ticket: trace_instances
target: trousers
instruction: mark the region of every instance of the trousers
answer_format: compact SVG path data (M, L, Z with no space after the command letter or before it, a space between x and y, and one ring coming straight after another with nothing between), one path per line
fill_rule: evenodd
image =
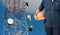
M60 35L60 27L45 27L46 35Z

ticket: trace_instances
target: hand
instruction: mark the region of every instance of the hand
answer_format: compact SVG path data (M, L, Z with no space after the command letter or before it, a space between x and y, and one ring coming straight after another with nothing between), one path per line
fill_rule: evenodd
M44 13L38 10L37 10L34 16L35 20L41 20L45 19L45 17Z
M41 11L37 10L34 15L35 20L38 20L37 14Z

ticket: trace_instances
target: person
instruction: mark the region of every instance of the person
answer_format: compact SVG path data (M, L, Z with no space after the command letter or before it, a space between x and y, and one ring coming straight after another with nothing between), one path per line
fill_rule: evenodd
M42 0L41 4L35 13L34 16L35 19L37 19L37 15L39 12L42 12L44 10L44 14L46 18L45 20L46 22L44 23L45 29L47 35L60 35L60 0ZM44 9L45 9L45 10Z

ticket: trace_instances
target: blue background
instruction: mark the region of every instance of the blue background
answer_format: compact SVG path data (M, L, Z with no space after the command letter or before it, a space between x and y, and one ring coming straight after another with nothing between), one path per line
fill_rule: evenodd
M26 11L27 11L28 14L27 15L29 14L30 16L31 14L32 20L28 22L28 25L32 25L33 27L33 29L31 33L29 30L29 35L46 35L44 27L43 20L37 21L34 19L34 14L36 10L39 6L41 2L41 0L28 0L29 4L29 6ZM3 35L3 30L4 22L3 15L4 9L5 9L3 4L2 1L3 0L0 0L0 35Z

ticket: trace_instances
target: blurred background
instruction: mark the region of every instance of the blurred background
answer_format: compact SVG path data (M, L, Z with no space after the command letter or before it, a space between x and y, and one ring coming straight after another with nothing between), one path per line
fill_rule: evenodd
M40 20L38 21L34 19L34 15L35 11L39 8L40 5L42 0L24 0L29 3L27 4L29 5L26 10L27 15L30 15L31 17L31 21L26 22L29 24L27 25L32 25L33 26L32 31L28 31L28 34L31 35L46 35L46 32L45 31L43 21L45 20ZM4 23L3 14L6 8L5 8L4 4L4 0L0 0L0 35L3 35Z

